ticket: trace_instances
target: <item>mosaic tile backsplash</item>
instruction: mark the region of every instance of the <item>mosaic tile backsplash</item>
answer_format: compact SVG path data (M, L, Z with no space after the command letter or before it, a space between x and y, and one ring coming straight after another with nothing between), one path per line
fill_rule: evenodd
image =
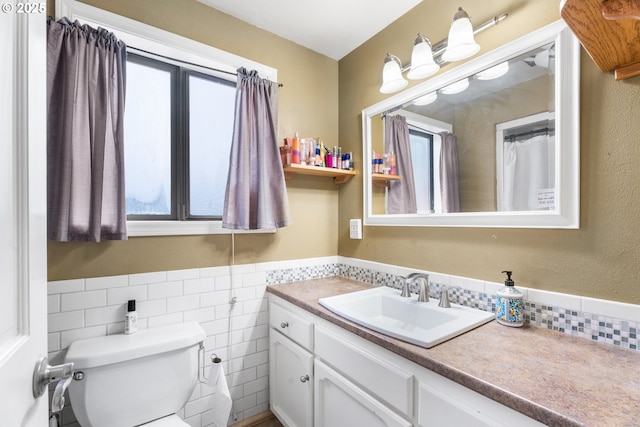
M614 318L607 316L584 312L547 304L543 304L525 299L525 324L534 327L545 328L581 338L638 351L637 322ZM326 277L337 275L376 286L389 286L400 290L403 280L403 276L385 272L343 263L331 263L322 265L268 271L266 276L267 284L275 284ZM496 302L496 295L467 289L451 289L449 292L450 302L490 312L495 312ZM430 281L429 288L429 294L431 298L439 299L443 284ZM413 295L417 293L417 283L415 288L411 289Z

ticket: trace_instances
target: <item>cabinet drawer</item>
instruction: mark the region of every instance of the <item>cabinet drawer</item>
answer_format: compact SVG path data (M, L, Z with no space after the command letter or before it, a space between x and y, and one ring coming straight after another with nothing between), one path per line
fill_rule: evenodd
M308 350L313 351L313 324L279 305L272 302L270 306L270 326Z
M413 415L413 375L409 372L395 368L390 361L386 361L364 351L318 327L315 331L315 350L316 356L321 358L328 364L384 402L409 417Z

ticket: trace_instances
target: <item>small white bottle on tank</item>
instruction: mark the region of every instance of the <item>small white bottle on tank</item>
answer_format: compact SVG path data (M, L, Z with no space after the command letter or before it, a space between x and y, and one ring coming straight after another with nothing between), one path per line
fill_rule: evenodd
M507 279L505 282L505 287L497 292L496 313L496 319L498 323L512 327L522 327L524 324L524 311L523 294L514 285L514 281L511 279L512 271L501 271L507 274Z
M124 334L132 334L138 331L138 327L136 307L136 300L129 300L127 306L127 312L125 316L125 327Z

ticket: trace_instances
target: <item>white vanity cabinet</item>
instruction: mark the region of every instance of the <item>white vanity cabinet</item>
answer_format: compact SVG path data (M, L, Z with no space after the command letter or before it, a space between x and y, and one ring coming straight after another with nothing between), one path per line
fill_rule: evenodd
M313 361L314 357L311 352L313 339L313 324L276 304L271 301L270 308L270 328L269 339L270 343L269 384L271 410L287 427L309 427L313 425Z
M270 397L272 410L286 426L333 427L339 426L422 427L439 426L458 427L479 426L483 427L494 426L539 427L543 424L431 371L269 293L270 306L271 342L270 365ZM301 371L308 372L313 388L310 381L300 382ZM280 323L296 321L296 328L282 327ZM280 333L288 329L291 340ZM309 333L299 333L303 329Z

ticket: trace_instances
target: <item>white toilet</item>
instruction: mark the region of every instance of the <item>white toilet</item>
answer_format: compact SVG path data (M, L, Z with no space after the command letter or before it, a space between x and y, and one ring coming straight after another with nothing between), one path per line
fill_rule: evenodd
M68 389L71 405L78 421L82 427L129 427L143 425L147 427L182 427L189 426L174 413L184 406L190 397L198 380L199 343L205 339L205 333L196 321L142 330L132 335L120 334L75 341L69 346L64 362L74 362L74 378Z

